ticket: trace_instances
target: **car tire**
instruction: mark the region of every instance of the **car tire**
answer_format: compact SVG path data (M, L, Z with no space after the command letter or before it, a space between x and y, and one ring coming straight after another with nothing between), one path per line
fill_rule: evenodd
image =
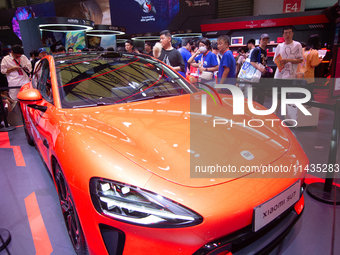
M27 128L23 115L21 108L20 106L21 115L23 124L23 125L26 138L27 142L30 146L34 146L35 144L33 139L29 133L27 129Z
M85 238L78 216L77 212L72 195L71 196L70 190L63 173L59 164L55 162L55 180L57 188L60 204L64 220L71 242L77 255L87 255L89 254Z

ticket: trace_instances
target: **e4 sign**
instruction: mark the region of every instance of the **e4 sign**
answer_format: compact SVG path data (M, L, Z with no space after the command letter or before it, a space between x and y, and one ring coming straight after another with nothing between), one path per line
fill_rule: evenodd
M301 0L283 0L283 13L300 12L301 4Z

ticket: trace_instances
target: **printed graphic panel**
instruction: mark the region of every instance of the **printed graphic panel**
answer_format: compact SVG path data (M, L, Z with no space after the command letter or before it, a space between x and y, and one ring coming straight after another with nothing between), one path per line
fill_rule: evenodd
M85 40L85 32L81 31L83 32L67 32L66 35L66 41L65 48L67 49L70 47L72 47L74 51L79 50L81 50L86 47Z

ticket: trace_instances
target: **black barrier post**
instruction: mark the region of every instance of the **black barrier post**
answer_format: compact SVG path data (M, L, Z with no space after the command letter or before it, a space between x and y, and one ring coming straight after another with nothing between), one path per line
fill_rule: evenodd
M331 139L331 143L328 161L328 169L326 177L325 183L313 183L307 186L307 193L313 198L321 202L329 204L334 204L340 205L340 187L333 185L334 177L335 172L339 170L339 164L336 164L337 156L337 151L339 142L340 132L340 99L338 99L336 103L334 111L335 113L332 134Z
M5 229L1 228L0 229L0 252L5 249L9 255L10 253L7 247L9 244L11 240L11 235L9 231Z
M17 128L8 125L7 118L4 106L3 105L2 101L1 99L0 106L0 113L2 117L2 118L4 121L5 126L1 128L0 127L0 132L5 132L14 130Z
M331 164L335 165L336 164L337 154L337 150L339 142L339 136L340 130L339 132L340 124L339 126L340 118L339 119L340 111L340 99L338 99L335 106L335 116L331 140L331 144L328 162ZM326 192L331 192L332 188L332 184L334 177L334 171L330 172L328 170L326 177L325 185L324 190Z
M1 97L0 106L0 116L4 122L5 126L1 128L0 127L0 132L5 132L12 131L16 129L16 127L9 126L7 119L7 118L6 114L5 109L2 102L2 98ZM13 89L17 88L21 88L20 86L17 86L13 87L4 87L0 88L0 91L7 90L12 88Z

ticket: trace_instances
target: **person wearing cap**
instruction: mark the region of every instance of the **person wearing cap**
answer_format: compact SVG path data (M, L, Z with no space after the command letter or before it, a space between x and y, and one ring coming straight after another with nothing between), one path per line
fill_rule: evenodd
M274 61L277 57L280 64L276 70L274 78L279 79L295 79L297 71L298 64L302 62L303 58L302 47L299 42L293 40L294 30L293 26L288 26L283 28L283 37L285 41L277 46L274 57Z
M262 34L260 38L259 47L255 47L253 50L251 55L250 56L250 61L251 65L255 67L256 69L260 70L262 74L266 74L267 70L266 71L267 61L267 55L266 48L268 44L269 40L269 35L267 34ZM258 62L258 54L261 54L260 62ZM263 65L261 67L259 64L259 63Z
M33 73L33 75L36 71L36 69L38 65L43 57L47 56L47 52L45 48L39 48L38 52L39 54L39 61L36 62L34 66Z
M1 73L5 74L8 82L8 86L11 87L18 86L22 86L31 81L29 76L32 69L31 63L27 57L24 54L23 48L19 45L14 45L10 54L4 57L1 62ZM17 95L21 88L16 89L10 89L9 94L10 98L17 101Z
M39 55L39 59L35 64L34 66L32 75L34 75L31 77L35 77L34 76L37 71L37 68L42 58L48 55L46 49L44 48L39 48L38 51Z
M47 52L45 48L39 48L38 52L39 54L39 58L41 59L47 55Z
M262 77L268 75L268 73L272 73L272 69L271 68L267 68L267 55L266 48L269 42L269 35L267 34L262 34L260 37L259 47L255 47L252 51L251 55L250 56L250 64L257 69L262 73ZM265 100L265 93L264 89L255 87L253 90L253 100L257 102L258 103L263 105ZM260 59L260 62L257 61ZM260 57L259 59L259 55L260 53Z

